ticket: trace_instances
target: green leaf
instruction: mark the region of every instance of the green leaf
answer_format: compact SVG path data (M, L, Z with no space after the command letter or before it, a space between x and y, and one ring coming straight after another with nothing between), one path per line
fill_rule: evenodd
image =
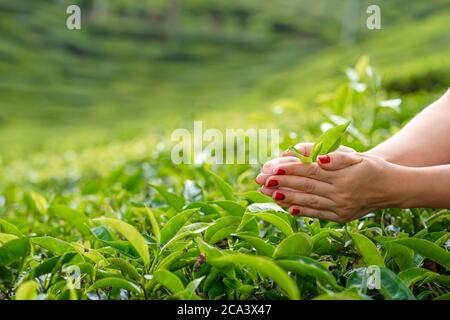
M37 278L43 275L51 273L55 273L60 266L66 263L67 263L75 257L78 254L74 252L70 252L60 256L56 256L48 259L43 262L37 266L33 269L31 271L29 274L30 279L31 278Z
M228 216L217 219L211 226L209 226L204 235L204 239L208 242L212 243L216 243L211 241L211 237L213 236L222 229L226 227L235 226L237 227L241 220L241 218L234 216ZM236 229L235 227L234 230Z
M344 134L351 122L349 121L344 124L340 125L330 129L321 135L316 142L311 152L311 157L313 161L316 161L317 156L326 154L335 151L340 145L341 138Z
M47 200L41 195L36 192L31 191L30 193L30 197L33 202L34 208L35 206L36 211L43 215L47 213L48 205Z
M214 265L232 264L241 267L249 267L264 275L273 279L285 292L290 299L296 300L300 299L300 293L293 279L290 278L286 272L270 259L263 257L240 254L232 254L226 256L220 257L212 260L211 263Z
M289 236L293 234L294 233L290 224L278 216L272 213L268 213L262 212L260 213L251 213L251 215L255 216L269 223L274 225L276 227L287 236Z
M139 232L136 228L125 222L117 219L109 218L102 217L94 220L94 221L98 221L119 232L122 236L126 238L139 254L143 260L145 266L149 266L150 262L150 258L149 251L146 240L144 238Z
M282 208L276 204L272 202L268 202L270 203L254 203L247 207L247 212L251 213L270 212L272 211L286 214L286 211Z
M374 282L373 284L380 286L377 289L381 292L386 299L395 300L415 300L414 296L408 288L396 274L389 269L382 267L374 266L369 268L362 267L364 268L353 269L348 277L347 283L347 287L351 287L355 286L365 293L369 283L369 272Z
M165 226L161 229L160 233L161 243L165 244L166 243L175 236L182 227L186 224L193 214L197 213L198 209L196 208L194 209L188 209L179 213L170 219Z
M392 242L403 245L413 250L423 256L443 266L448 270L450 270L450 253L432 242L427 240L414 238L410 238L406 239L399 239Z
M139 282L142 278L136 269L132 264L125 260L121 258L110 258L106 260L113 266L129 276L134 280Z
M24 238L12 240L0 247L0 266L7 266L12 263L16 261L21 259L25 259L29 254L30 248L29 240Z
M235 200L235 197L233 188L222 178L213 172L212 171L208 171L208 172L213 178L215 182L224 196L226 200Z
M246 208L238 203L234 201L226 200L219 200L217 201L213 201L210 203L217 205L229 213L229 214L233 216L242 217L246 210Z
M415 300L414 296L405 284L397 277L395 273L388 269L380 266L381 278L381 286L380 291L385 298L393 300Z
M204 277L197 278L193 280L187 285L185 290L184 290L178 294L183 300L190 300L194 298L195 296L195 292L205 277L203 276Z
M153 276L156 281L168 289L173 293L171 294L175 294L184 290L184 286L182 282L176 275L171 272L167 270L160 270L156 272L155 272Z
M237 238L238 237L250 243L256 250L259 255L267 256L268 257L272 257L274 250L275 252L275 248L274 246L255 236L248 235L242 234L237 234Z
M157 220L152 209L151 209L147 207L146 209L151 225L153 234L158 244L159 245L161 241L161 231Z
M18 239L18 237L14 235L10 234L2 233L0 233L0 243L4 243L8 242L12 240Z
M165 188L161 187L162 186L154 185L150 184L150 186L157 190L160 195L165 199L167 203L178 211L182 210L185 204L185 199L182 197L170 192L166 191Z
M228 237L237 230L237 226L230 226L219 230L213 235L211 237L208 242L212 243L213 244L219 242L219 241Z
M66 253L74 250L74 247L69 243L65 241L51 237L47 236L43 236L45 237L40 237L30 238L30 241L40 246L53 253L58 255L62 255Z
M237 195L253 203L266 203L273 202L273 199L270 197L259 192L255 191L248 191L248 192L240 194Z
M384 260L377 249L374 243L369 239L362 234L354 233L350 233L355 245L357 251L362 257L364 261L367 266L373 265L380 266L384 266Z
M223 254L220 250L204 241L201 237L196 237L196 242L199 248L200 252L206 256L207 261L223 256Z
M73 210L72 208L60 205L55 205L50 208L50 211L57 215L59 217L75 227L83 235L87 236L91 234L90 230L88 226L89 225L89 221L83 213Z
M297 273L301 275L305 275L310 276L315 278L322 283L331 285L335 289L342 289L337 283L333 275L323 265L316 261L310 258L301 256L286 256L276 260L276 263L282 267L283 269Z
M287 150L295 154L295 156L301 160L301 162L305 164L312 163L312 159L309 157L305 156L298 151L295 147L291 146L289 146Z
M134 283L130 281L120 278L112 277L108 277L97 281L90 286L87 290L88 292L96 289L103 288L107 287L124 289L130 292L133 292L137 294L140 294L141 292L140 288Z
M289 236L282 241L276 248L273 254L273 258L279 258L285 256L294 255L309 256L312 251L312 243L311 239L307 234L303 233L296 233Z
M0 225L4 231L5 232L9 234L12 234L20 238L24 237L23 233L14 225L3 219L0 219Z
M38 285L35 280L31 280L29 281L23 282L17 290L16 293L16 300L36 300L37 296Z
M429 273L429 270L421 268L410 268L399 273L398 276L401 281L408 287L410 287L416 283L417 282L424 279Z
M392 257L401 270L406 270L404 269L412 268L414 265L414 251L407 247L399 244L397 244L391 241L388 242L382 243L390 257Z

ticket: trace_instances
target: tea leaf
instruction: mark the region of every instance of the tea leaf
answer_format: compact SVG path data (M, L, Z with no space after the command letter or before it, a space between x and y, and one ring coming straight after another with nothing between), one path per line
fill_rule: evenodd
M344 124L340 125L330 129L321 135L315 143L311 152L311 156L312 161L316 161L317 156L326 154L335 151L340 146L341 138L349 126L351 122L349 121Z
M249 267L253 269L262 274L271 278L285 291L289 298L295 300L300 299L300 295L297 287L294 281L288 276L286 272L281 269L278 265L268 258L248 255L240 254L233 254L225 256L214 259L211 263L217 265L232 264L241 267Z
M121 278L112 277L108 277L97 281L90 286L87 290L88 291L92 291L96 289L103 288L119 288L124 289L130 292L133 292L140 295L141 291L139 287L140 286L138 286L132 282Z
M215 182L224 196L226 200L235 200L235 197L233 188L222 178L213 172L212 171L208 171L208 172L213 178Z
M89 221L83 213L74 210L68 207L63 206L59 205L55 205L49 208L51 212L52 212L73 226L80 231L80 233L86 236L91 234L90 230L88 227Z
M156 272L153 274L155 280L168 289L173 293L171 294L175 294L184 290L184 286L182 282L176 275L169 271L165 270L160 270Z
M150 184L150 186L157 190L160 195L165 199L167 203L178 211L182 210L185 204L185 199L173 193L166 191L166 189L160 186Z
M448 270L450 270L450 253L436 245L435 243L422 239L412 238L407 239L399 239L394 241L394 243L400 244L412 249L423 256L428 258L443 266Z
M381 256L379 252L373 242L363 235L356 233L349 233L353 240L356 248L358 252L362 257L366 265L384 266L384 260Z
M289 236L282 241L276 248L273 254L273 258L279 258L285 256L298 255L305 256L309 256L312 251L312 242L310 238L307 234L303 233L296 233Z
M136 228L122 221L117 219L101 217L103 218L94 219L94 220L104 224L113 229L119 232L122 236L126 238L139 254L143 260L145 266L149 266L150 262L150 257L148 248L146 240L142 236Z
M180 229L184 226L191 217L193 215L198 212L198 209L188 209L186 210L181 212L176 215L169 220L165 226L161 229L160 234L161 243L165 244L166 243L177 234Z
M17 290L16 295L16 300L36 300L37 296L38 284L33 280L23 282Z
M248 235L242 234L237 234L237 238L238 237L248 242L257 250L258 254L263 256L272 257L273 254L275 250L274 246L255 236Z
M277 259L276 263L284 269L290 271L303 275L311 276L323 283L331 285L335 289L342 289L337 283L334 277L323 265L316 261L310 258L297 255L293 255L291 256L287 256Z

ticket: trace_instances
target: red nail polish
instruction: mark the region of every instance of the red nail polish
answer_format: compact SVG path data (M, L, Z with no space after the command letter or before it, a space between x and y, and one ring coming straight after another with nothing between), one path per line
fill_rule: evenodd
M297 208L292 208L291 213L293 215L298 215L300 212L301 211Z
M322 164L328 164L332 161L331 160L330 156L326 155L318 157L319 162Z
M278 175L285 175L286 173L287 172L283 169L280 168L276 170L275 174Z
M270 180L268 181L266 186L269 187L274 187L279 185L279 182L276 180Z
M283 200L285 199L285 195L281 193L276 193L275 196L275 200Z

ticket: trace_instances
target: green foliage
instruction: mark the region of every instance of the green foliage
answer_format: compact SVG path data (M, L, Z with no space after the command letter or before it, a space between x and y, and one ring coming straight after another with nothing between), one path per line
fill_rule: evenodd
M382 209L343 226L336 223L291 216L269 198L258 193L253 178L260 169L249 165L225 166L175 166L170 159L170 148L160 148L157 152L140 141L114 145L110 150L99 147L77 156L75 164L70 162L52 166L52 175L32 163L8 166L7 171L22 176L37 172L42 175L31 182L25 179L6 180L1 186L0 253L0 297L7 299L312 299L448 299L450 287L449 260L449 211L426 209ZM324 133L320 136L316 128L304 129L305 137L319 136L311 162L320 154L330 152L341 144L360 149L372 146L382 139L384 133L396 130L394 123L398 115L389 107L398 105L381 86L367 58L363 58L355 65L351 81L320 101L328 106L322 123L315 123ZM80 288L73 289L68 276L68 270L79 270ZM369 287L372 270L379 271L379 287ZM286 134L282 142L289 146L294 142ZM71 175L76 169L81 170L81 175ZM360 112L361 105L372 112Z

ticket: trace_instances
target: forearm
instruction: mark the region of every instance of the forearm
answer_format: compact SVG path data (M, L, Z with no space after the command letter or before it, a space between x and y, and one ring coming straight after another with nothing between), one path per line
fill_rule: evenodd
M425 109L400 131L390 139L369 151L366 154L376 155L392 163L413 167L422 167L446 164L450 163L450 89L445 95Z
M391 178L396 180L392 184L393 188L389 192L388 198L392 199L391 203L394 207L405 208L450 208L450 165L437 166L420 168L403 167L397 166L398 173Z

